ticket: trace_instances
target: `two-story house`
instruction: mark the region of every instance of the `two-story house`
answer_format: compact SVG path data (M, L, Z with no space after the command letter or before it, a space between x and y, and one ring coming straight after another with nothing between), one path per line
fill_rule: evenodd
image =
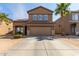
M70 15L66 16L64 16L62 20L60 17L57 21L56 20L54 25L55 31L55 33L58 34L67 34L74 35L79 34L79 11L72 11Z
M13 32L15 35L18 31L19 32L24 35L53 35L54 33L54 27L52 19L53 21L52 16L53 11L50 10L44 7L40 6L38 7L37 7L28 11L27 12L29 17L28 20L19 19L13 22Z

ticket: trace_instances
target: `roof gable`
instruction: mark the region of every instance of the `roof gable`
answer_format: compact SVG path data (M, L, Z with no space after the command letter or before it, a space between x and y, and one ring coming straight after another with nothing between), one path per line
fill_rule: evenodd
M35 11L36 14L36 10L42 9L40 10L43 12L44 11L52 13L53 11L41 6L40 6L38 7L37 7L28 11L27 12L27 13L31 13L31 12Z

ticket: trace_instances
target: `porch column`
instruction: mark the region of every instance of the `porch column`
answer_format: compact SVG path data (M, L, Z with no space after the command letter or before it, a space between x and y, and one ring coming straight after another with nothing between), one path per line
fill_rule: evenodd
M13 35L15 35L15 26L13 26Z
M56 35L55 34L54 24L52 27L52 35Z

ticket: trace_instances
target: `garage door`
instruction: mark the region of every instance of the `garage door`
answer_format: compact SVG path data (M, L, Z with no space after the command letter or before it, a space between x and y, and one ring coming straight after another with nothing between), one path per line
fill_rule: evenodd
M31 35L51 35L52 29L51 31L51 27L31 27L30 32Z

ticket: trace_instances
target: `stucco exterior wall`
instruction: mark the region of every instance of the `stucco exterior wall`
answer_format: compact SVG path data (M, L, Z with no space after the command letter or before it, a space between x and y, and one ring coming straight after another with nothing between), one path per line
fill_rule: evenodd
M7 23L5 21L1 21L0 28L0 35L5 35L10 32L13 31L13 22Z
M61 18L56 21L54 25L56 35L57 34L71 34L71 21L70 23L71 18L69 14L68 16L63 17L63 19Z

